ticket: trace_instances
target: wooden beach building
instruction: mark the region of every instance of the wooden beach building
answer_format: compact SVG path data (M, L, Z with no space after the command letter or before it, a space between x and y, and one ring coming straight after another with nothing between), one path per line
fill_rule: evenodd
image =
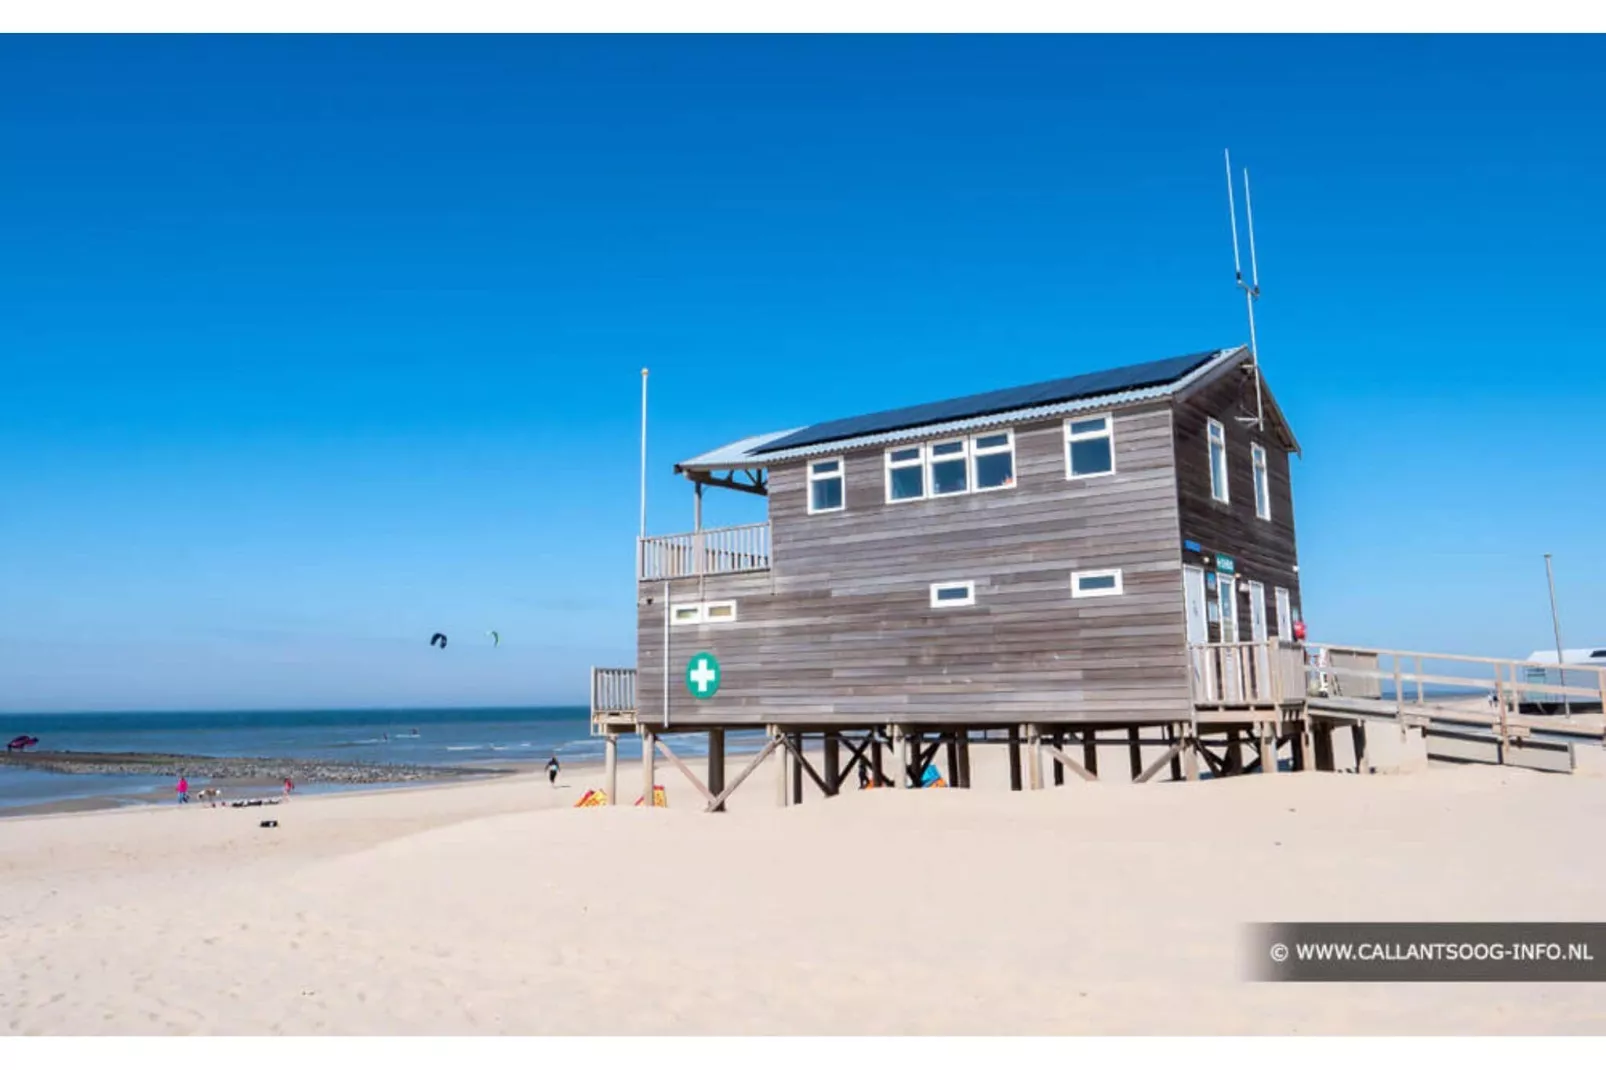
M1099 756L1130 759L1133 779L1150 779L1166 766L1196 777L1201 759L1217 774L1240 769L1244 742L1271 770L1279 741L1309 746L1296 729L1306 692L1303 648L1294 638L1301 602L1290 458L1300 445L1246 348L1237 347L1094 371L1046 382L756 435L676 464L696 494L695 530L639 540L637 666L592 670L593 723L607 741L612 782L618 733L642 734L648 785L660 754L682 769L717 810L740 778L726 782L723 737L729 730L762 729L768 742L740 776L776 748L787 753L799 799L803 775L833 795L861 764L888 786L919 785L935 763L948 786L967 786L970 747L984 740L1010 745L1012 787L1040 786L1045 756L1056 776L1097 777ZM702 495L709 490L766 496L766 523L702 529ZM708 775L699 778L674 752L670 739L686 732L709 733ZM806 757L805 739L824 759Z

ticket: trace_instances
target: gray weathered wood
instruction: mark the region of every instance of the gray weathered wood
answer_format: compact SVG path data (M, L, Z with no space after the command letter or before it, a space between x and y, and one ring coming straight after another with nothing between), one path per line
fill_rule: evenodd
M741 785L773 752L779 744L777 737L771 736L763 747L737 775L725 790L705 809L710 812L722 809L726 801Z
M1182 748L1182 742L1172 744L1166 752L1139 775L1134 781L1139 784L1148 782L1178 754Z
M1049 745L1044 748L1046 755L1055 762L1056 769L1069 769L1086 781L1095 782L1099 779L1093 772L1067 755L1059 746Z
M652 739L656 746L670 762L697 790L709 803L714 803L717 797L669 747L661 736L654 735Z

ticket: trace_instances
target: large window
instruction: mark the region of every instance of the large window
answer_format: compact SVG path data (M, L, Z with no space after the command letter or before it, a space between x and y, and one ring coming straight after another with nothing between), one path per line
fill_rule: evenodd
M839 511L844 508L844 486L843 463L841 458L811 462L808 472L808 512L812 514Z
M1267 456L1265 449L1259 443L1253 443L1251 449L1253 469L1256 517L1265 520L1271 520L1271 507L1269 495Z
M935 497L962 494L969 490L969 453L967 440L960 439L952 441L933 443L928 448L930 494Z
M1225 427L1219 422L1213 419L1208 422L1208 443L1211 489L1213 499L1225 503L1230 502L1228 486Z
M1067 466L1068 478L1081 478L1108 474L1114 472L1113 433L1111 417L1106 415L1067 420L1065 425L1067 446Z
M1110 596L1123 594L1122 574L1120 569L1105 569L1073 572L1071 579L1071 592L1073 598L1084 598Z
M1003 430L975 436L893 448L885 451L886 498L888 502L910 501L1013 487L1015 483L1015 442L1012 430Z
M972 449L975 489L979 491L1005 488L1014 486L1014 446L1013 431L1006 430L998 433L977 436L972 439Z
M925 497L925 451L923 446L912 446L889 450L886 454L887 476L887 501L917 500Z

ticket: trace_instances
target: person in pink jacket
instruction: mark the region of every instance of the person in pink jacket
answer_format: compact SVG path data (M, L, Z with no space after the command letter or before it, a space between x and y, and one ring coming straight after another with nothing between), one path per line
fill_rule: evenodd
M181 775L176 786L177 796L177 800L180 804L189 802L188 794L189 788L187 777Z

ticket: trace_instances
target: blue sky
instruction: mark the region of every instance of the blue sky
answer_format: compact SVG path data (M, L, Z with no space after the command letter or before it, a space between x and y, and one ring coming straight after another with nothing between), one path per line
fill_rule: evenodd
M652 367L650 527L689 529L692 496L669 463L752 432L1241 342L1247 329L1232 279L1220 150L1252 169L1264 292L1258 321L1266 374L1306 448L1294 475L1307 621L1328 640L1505 655L1550 643L1542 553L1553 552L1568 645L1606 642L1606 571L1600 563L1606 302L1602 43L1580 38L164 38L5 37L0 50L0 708L35 709L579 702L588 665L632 663L639 368ZM710 523L751 520L756 500L712 494ZM425 645L436 629L453 636L445 654Z

